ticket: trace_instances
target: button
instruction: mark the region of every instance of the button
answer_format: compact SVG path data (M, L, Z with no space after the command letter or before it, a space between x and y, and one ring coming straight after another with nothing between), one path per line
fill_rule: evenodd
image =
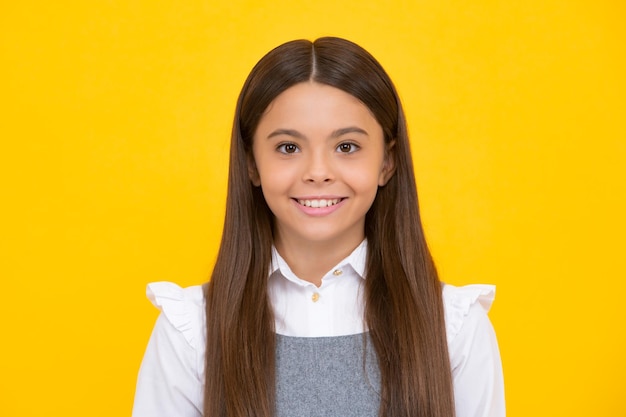
M338 276L342 275L343 271L339 269L337 269L333 271L333 275Z
M316 292L314 293L313 294L311 298L314 303L318 301L320 297L320 294Z

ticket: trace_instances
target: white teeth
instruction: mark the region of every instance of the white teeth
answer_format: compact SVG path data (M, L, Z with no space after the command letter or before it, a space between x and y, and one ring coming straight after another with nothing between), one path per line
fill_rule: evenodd
M320 199L318 200L297 200L299 204L300 204L307 207L318 208L322 208L335 205L336 204L342 200L340 199Z

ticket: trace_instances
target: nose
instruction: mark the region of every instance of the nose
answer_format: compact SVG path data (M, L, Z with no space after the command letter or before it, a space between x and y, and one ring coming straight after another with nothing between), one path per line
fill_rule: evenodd
M311 183L330 183L335 180L335 176L331 156L324 152L317 152L309 155L306 160L303 172L303 181Z

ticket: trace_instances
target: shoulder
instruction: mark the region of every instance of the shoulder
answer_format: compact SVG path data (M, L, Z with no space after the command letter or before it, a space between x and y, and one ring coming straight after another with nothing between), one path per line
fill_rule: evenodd
M487 314L495 297L495 286L491 285L477 284L458 287L448 284L443 285L443 301L446 325L446 332L449 345L454 341L462 330L472 330L466 328L478 321L487 319Z
M204 324L204 292L201 286L183 288L170 282L156 282L147 285L147 295L151 302L161 311L151 335L140 368L136 388L132 415L136 417L143 416L176 416L201 417L203 394L204 350L206 346Z
M155 282L147 285L146 294L148 298L161 312L160 323L167 328L167 332L176 334L183 337L187 344L196 350L203 350L205 343L205 339L204 335L205 327L205 308L204 287L199 285L184 288L170 282Z
M443 289L443 295L449 356L453 380L455 404L457 417L474 416L505 416L504 386L501 360L495 332L487 314L495 297L495 287L490 285L471 285L460 287L445 285Z

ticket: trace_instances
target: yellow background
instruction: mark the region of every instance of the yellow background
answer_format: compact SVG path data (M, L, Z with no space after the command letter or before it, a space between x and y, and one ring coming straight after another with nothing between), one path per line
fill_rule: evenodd
M425 227L443 279L454 284L481 282L498 284L498 297L491 314L499 339L504 366L509 416L625 416L624 387L626 339L624 238L626 130L626 5L620 1L336 1L113 1L5 2L0 9L1 56L0 77L1 199L0 272L0 416L129 416L136 373L157 312L144 297L146 282L167 279L186 286L203 282L211 270L222 226L230 126L237 94L250 68L269 49L289 39L335 35L359 42L382 62L396 83L407 109Z

